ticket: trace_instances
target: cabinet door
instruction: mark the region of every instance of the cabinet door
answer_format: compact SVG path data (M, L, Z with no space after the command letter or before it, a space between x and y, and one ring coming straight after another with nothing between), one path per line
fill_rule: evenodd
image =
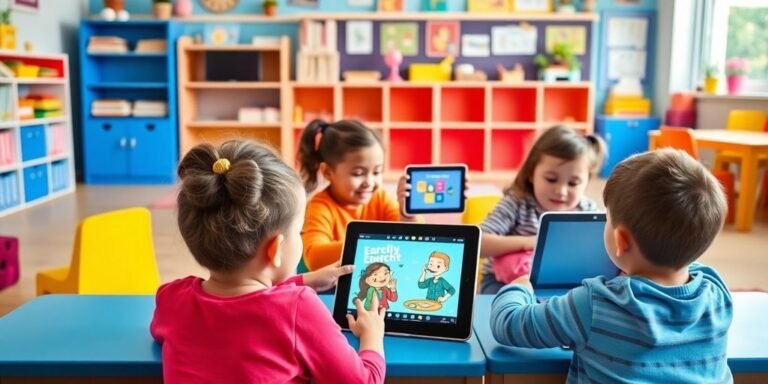
M175 135L169 123L161 120L149 120L131 123L129 144L130 152L130 176L152 178L173 179L175 174L177 145Z
M127 130L123 122L109 121L100 121L96 122L89 122L86 127L85 164L86 177L125 177L128 173L128 147L129 139Z

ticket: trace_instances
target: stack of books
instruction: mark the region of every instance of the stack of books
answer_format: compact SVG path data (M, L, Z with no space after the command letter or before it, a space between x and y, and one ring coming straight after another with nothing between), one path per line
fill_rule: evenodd
M167 44L166 39L142 39L137 41L134 53L165 53L167 50Z
M133 116L140 117L163 117L167 115L167 104L165 101L153 100L135 100L133 108Z
M126 117L131 115L131 104L128 100L122 99L97 99L92 103L91 110L91 115L98 117Z
M88 43L87 52L90 53L123 53L128 52L128 44L125 39L115 36L91 36Z
M35 118L48 118L62 116L62 109L63 105L62 100L54 96L40 94L38 95L29 95L28 98L35 100L34 105L34 114Z

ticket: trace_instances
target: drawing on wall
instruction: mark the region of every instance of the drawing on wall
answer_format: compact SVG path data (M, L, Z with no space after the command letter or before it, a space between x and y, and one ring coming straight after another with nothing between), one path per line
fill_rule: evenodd
M461 47L462 56L467 57L486 57L490 56L490 36L486 34L464 34L462 37L462 49Z
M290 4L294 5L307 6L314 7L318 7L319 0L290 0Z
M510 0L468 0L467 4L467 8L468 12L508 12L510 7Z
M383 55L388 53L391 48L397 49L403 56L414 56L418 55L418 23L381 23L380 28L380 53Z
M400 12L404 10L403 6L404 0L378 0L378 10L386 12Z
M347 4L350 6L367 6L369 7L374 5L374 0L347 0Z
M512 0L512 7L511 7L514 12L533 12L537 13L544 12L552 12L552 0Z
M40 0L13 0L13 9L29 13L38 13Z
M373 23L370 21L348 21L346 24L346 52L350 55L369 55L373 53Z
M608 63L607 67L609 80L616 80L622 78L634 78L642 80L646 75L646 50L622 49L610 49L608 53Z
M556 43L565 43L571 46L575 55L583 55L586 51L586 26L547 26L545 34L546 42L546 51L551 53Z
M460 30L460 23L456 21L428 21L426 24L425 43L427 57L442 57L450 55L459 56Z
M608 40L606 45L609 47L628 47L645 48L647 40L648 26L648 20L643 17L613 17L608 21L607 28L607 34Z
M536 54L537 35L537 28L528 24L518 25L494 26L491 29L492 43L492 51L493 55L532 55Z
M447 0L424 0L424 10L427 11L447 11Z

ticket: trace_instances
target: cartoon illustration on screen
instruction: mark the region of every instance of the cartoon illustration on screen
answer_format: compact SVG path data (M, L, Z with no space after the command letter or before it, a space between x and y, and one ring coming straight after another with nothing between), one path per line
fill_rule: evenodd
M396 288L397 281L392 275L390 267L386 263L376 262L368 265L360 277L359 282L360 291L358 292L356 297L363 301L364 306L366 310L370 310L371 302L373 295L377 293L379 300L379 309L389 309L389 301L394 302L398 300L398 296Z
M418 287L422 289L427 289L427 294L426 299L434 302L442 303L456 293L455 288L441 276L447 272L450 266L450 258L447 254L437 251L433 251L429 256L428 262L425 266L418 281ZM427 273L431 274L429 279L426 278Z

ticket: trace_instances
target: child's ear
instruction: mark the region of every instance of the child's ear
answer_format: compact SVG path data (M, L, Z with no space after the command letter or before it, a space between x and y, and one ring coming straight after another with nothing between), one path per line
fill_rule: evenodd
M266 247L266 254L268 263L278 269L281 265L281 244L285 237L281 234L277 234L267 240Z
M628 252L634 248L634 239L632 235L625 226L621 225L614 228L614 235L616 250L616 257L620 257Z
M321 162L319 165L319 170L321 174L326 180L330 180L330 176L331 168L326 162Z

